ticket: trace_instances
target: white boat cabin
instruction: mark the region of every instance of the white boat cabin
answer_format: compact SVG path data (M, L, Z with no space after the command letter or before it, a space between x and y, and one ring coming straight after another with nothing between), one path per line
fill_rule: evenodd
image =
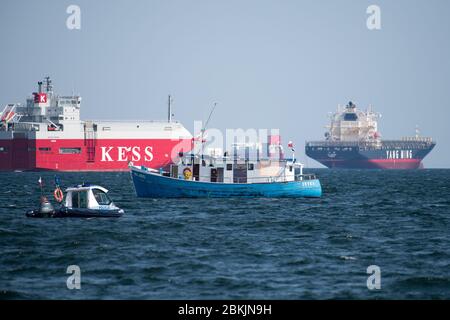
M161 171L162 174L173 178L205 182L230 183L265 183L294 181L303 179L303 165L294 161L274 159L261 159L255 160L233 159L229 157L215 157L204 155L186 155L179 158L179 162L168 167L165 171Z
M65 207L69 208L90 209L112 209L116 208L114 204L107 194L108 190L100 186L93 185L91 186L83 186L71 187L66 189Z

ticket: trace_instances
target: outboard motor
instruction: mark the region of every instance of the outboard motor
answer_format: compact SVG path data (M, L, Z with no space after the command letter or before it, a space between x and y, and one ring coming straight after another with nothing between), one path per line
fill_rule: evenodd
M42 197L40 206L39 211L39 213L46 216L50 215L54 212L54 208L52 204L48 201L46 197Z
M30 210L26 212L26 216L28 217L41 218L50 217L54 217L56 213L56 212L53 206L48 200L46 197L42 196L39 208L35 210Z
M35 210L31 210L26 213L26 216L29 217L41 218L46 217L54 217L55 213L54 207L53 206L48 200L46 197L42 196L40 204L39 209Z

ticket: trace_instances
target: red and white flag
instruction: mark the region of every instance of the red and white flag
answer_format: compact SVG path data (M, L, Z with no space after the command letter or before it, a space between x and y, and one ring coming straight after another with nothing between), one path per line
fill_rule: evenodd
M291 141L289 141L288 144L288 148L289 148L294 152L295 151L293 142Z

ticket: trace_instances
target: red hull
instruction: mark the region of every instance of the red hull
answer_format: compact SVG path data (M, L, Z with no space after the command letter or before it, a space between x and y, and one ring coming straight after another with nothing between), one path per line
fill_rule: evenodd
M329 168L339 168L344 169L348 168L365 169L418 169L421 165L421 159L369 159L365 160L325 160L319 161Z
M187 152L191 150L192 139L173 140L169 139L97 139L94 145L86 143L84 139L42 139L36 140L18 139L0 141L3 148L0 152L0 171L27 170L81 171L127 171L129 161L136 165L144 165L149 167L158 168L170 163L176 157L180 151Z

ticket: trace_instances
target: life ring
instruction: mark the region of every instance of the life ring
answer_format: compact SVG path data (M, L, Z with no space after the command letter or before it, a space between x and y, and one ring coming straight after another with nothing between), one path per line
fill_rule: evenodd
M183 173L185 180L191 180L192 176L192 172L190 168L185 168L183 171Z
M62 190L58 187L57 187L54 192L54 197L57 202L62 202L63 200L64 195L63 194Z

